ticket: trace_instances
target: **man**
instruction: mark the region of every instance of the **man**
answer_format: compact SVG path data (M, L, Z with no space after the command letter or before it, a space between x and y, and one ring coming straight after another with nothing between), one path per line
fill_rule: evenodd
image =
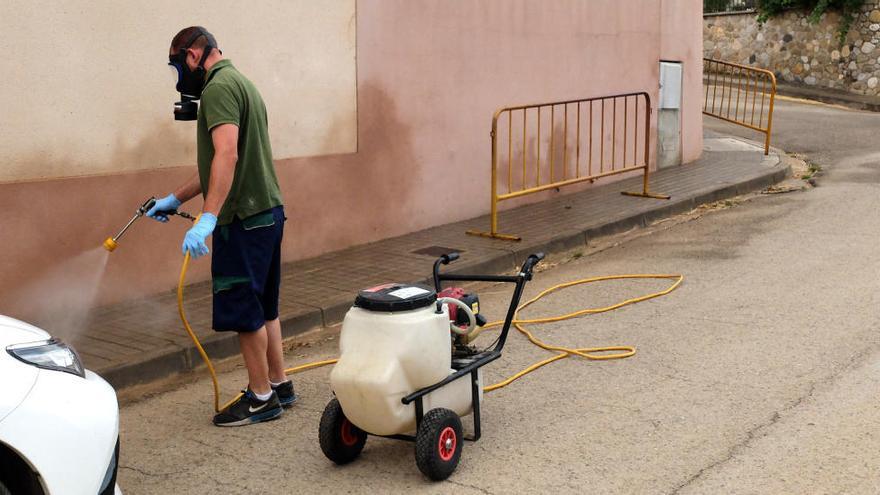
M224 58L213 36L202 27L194 26L182 30L172 39L169 64L178 70L177 90L184 96L174 113L178 120L197 118L197 151L198 173L167 196L159 200L147 215L161 222L168 222L167 213L201 193L205 199L201 216L185 236L181 250L195 259L209 252L204 240L212 233L213 327L216 331L236 331L248 373L249 387L239 399L214 417L213 421L216 426L240 426L276 418L296 400L292 382L285 377L278 310L280 275L280 250L285 216L271 154L265 105L255 86ZM178 116L182 106L190 105L191 118ZM201 99L201 106L196 113L194 100Z

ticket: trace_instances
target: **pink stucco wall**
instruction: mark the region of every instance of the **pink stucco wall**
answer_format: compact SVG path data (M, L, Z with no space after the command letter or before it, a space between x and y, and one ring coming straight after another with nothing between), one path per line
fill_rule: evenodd
M702 102L700 98L702 92L702 16L694 13L696 11L702 12L702 4L690 0L662 0L661 5L661 40L660 55L661 59L671 61L680 61L684 62L682 109L682 134L683 162L689 162L699 157L702 149Z
M287 262L488 212L489 170L489 131L493 110L505 105L647 90L656 101L660 59L683 61L685 72L682 144L685 162L699 157L701 146L700 81L702 4L695 0L359 0L357 22L358 110L358 153L277 161L276 165L290 218L283 251ZM0 249L0 313L16 288L61 261L96 246L122 224L144 196L164 194L193 171L189 167L167 170L81 178L0 184L0 210L4 211ZM160 225L145 221L134 229L110 261L99 299L105 302L168 289L176 284L184 224ZM207 278L208 262L197 262L190 279Z

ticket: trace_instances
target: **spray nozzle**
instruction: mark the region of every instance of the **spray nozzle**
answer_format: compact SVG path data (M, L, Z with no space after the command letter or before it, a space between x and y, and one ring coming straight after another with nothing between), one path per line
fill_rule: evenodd
M113 252L118 246L118 242L120 239L134 223L139 218L143 216L156 205L156 197L150 197L138 208L135 214L116 236L107 238L103 243L103 247L109 252ZM190 220L194 221L195 217L185 212L177 210L167 211L160 212L166 215L177 215Z
M138 208L136 216L140 217L144 215L155 205L156 201L156 197L151 197L147 200Z
M108 252L112 252L118 247L118 243L113 238L109 237L104 241L103 246Z

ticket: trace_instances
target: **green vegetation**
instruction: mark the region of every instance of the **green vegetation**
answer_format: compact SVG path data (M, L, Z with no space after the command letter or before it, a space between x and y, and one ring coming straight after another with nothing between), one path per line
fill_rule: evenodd
M704 0L703 5L704 5L703 9L704 13L714 13L733 12L751 10L755 9L756 5L756 0Z
M806 173L802 174L801 177L802 180L808 180L812 179L820 173L822 169L820 165L816 164L817 163L808 162L808 167Z
M757 6L759 14L758 21L762 23L788 9L805 9L810 11L809 21L816 24L824 13L831 11L837 11L841 13L842 17L838 35L841 43L843 43L852 24L866 0L761 0Z

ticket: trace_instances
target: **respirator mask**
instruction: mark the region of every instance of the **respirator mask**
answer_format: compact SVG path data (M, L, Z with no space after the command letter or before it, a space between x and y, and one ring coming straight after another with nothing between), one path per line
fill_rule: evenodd
M174 120L187 121L197 120L198 104L205 82L206 71L204 67L205 62L212 50L217 48L215 38L202 27L187 40L177 53L169 56L169 65L175 69L177 77L176 89L181 95L181 100L174 103ZM207 38L207 42L198 65L195 70L190 70L186 62L187 51L197 39L203 36Z

